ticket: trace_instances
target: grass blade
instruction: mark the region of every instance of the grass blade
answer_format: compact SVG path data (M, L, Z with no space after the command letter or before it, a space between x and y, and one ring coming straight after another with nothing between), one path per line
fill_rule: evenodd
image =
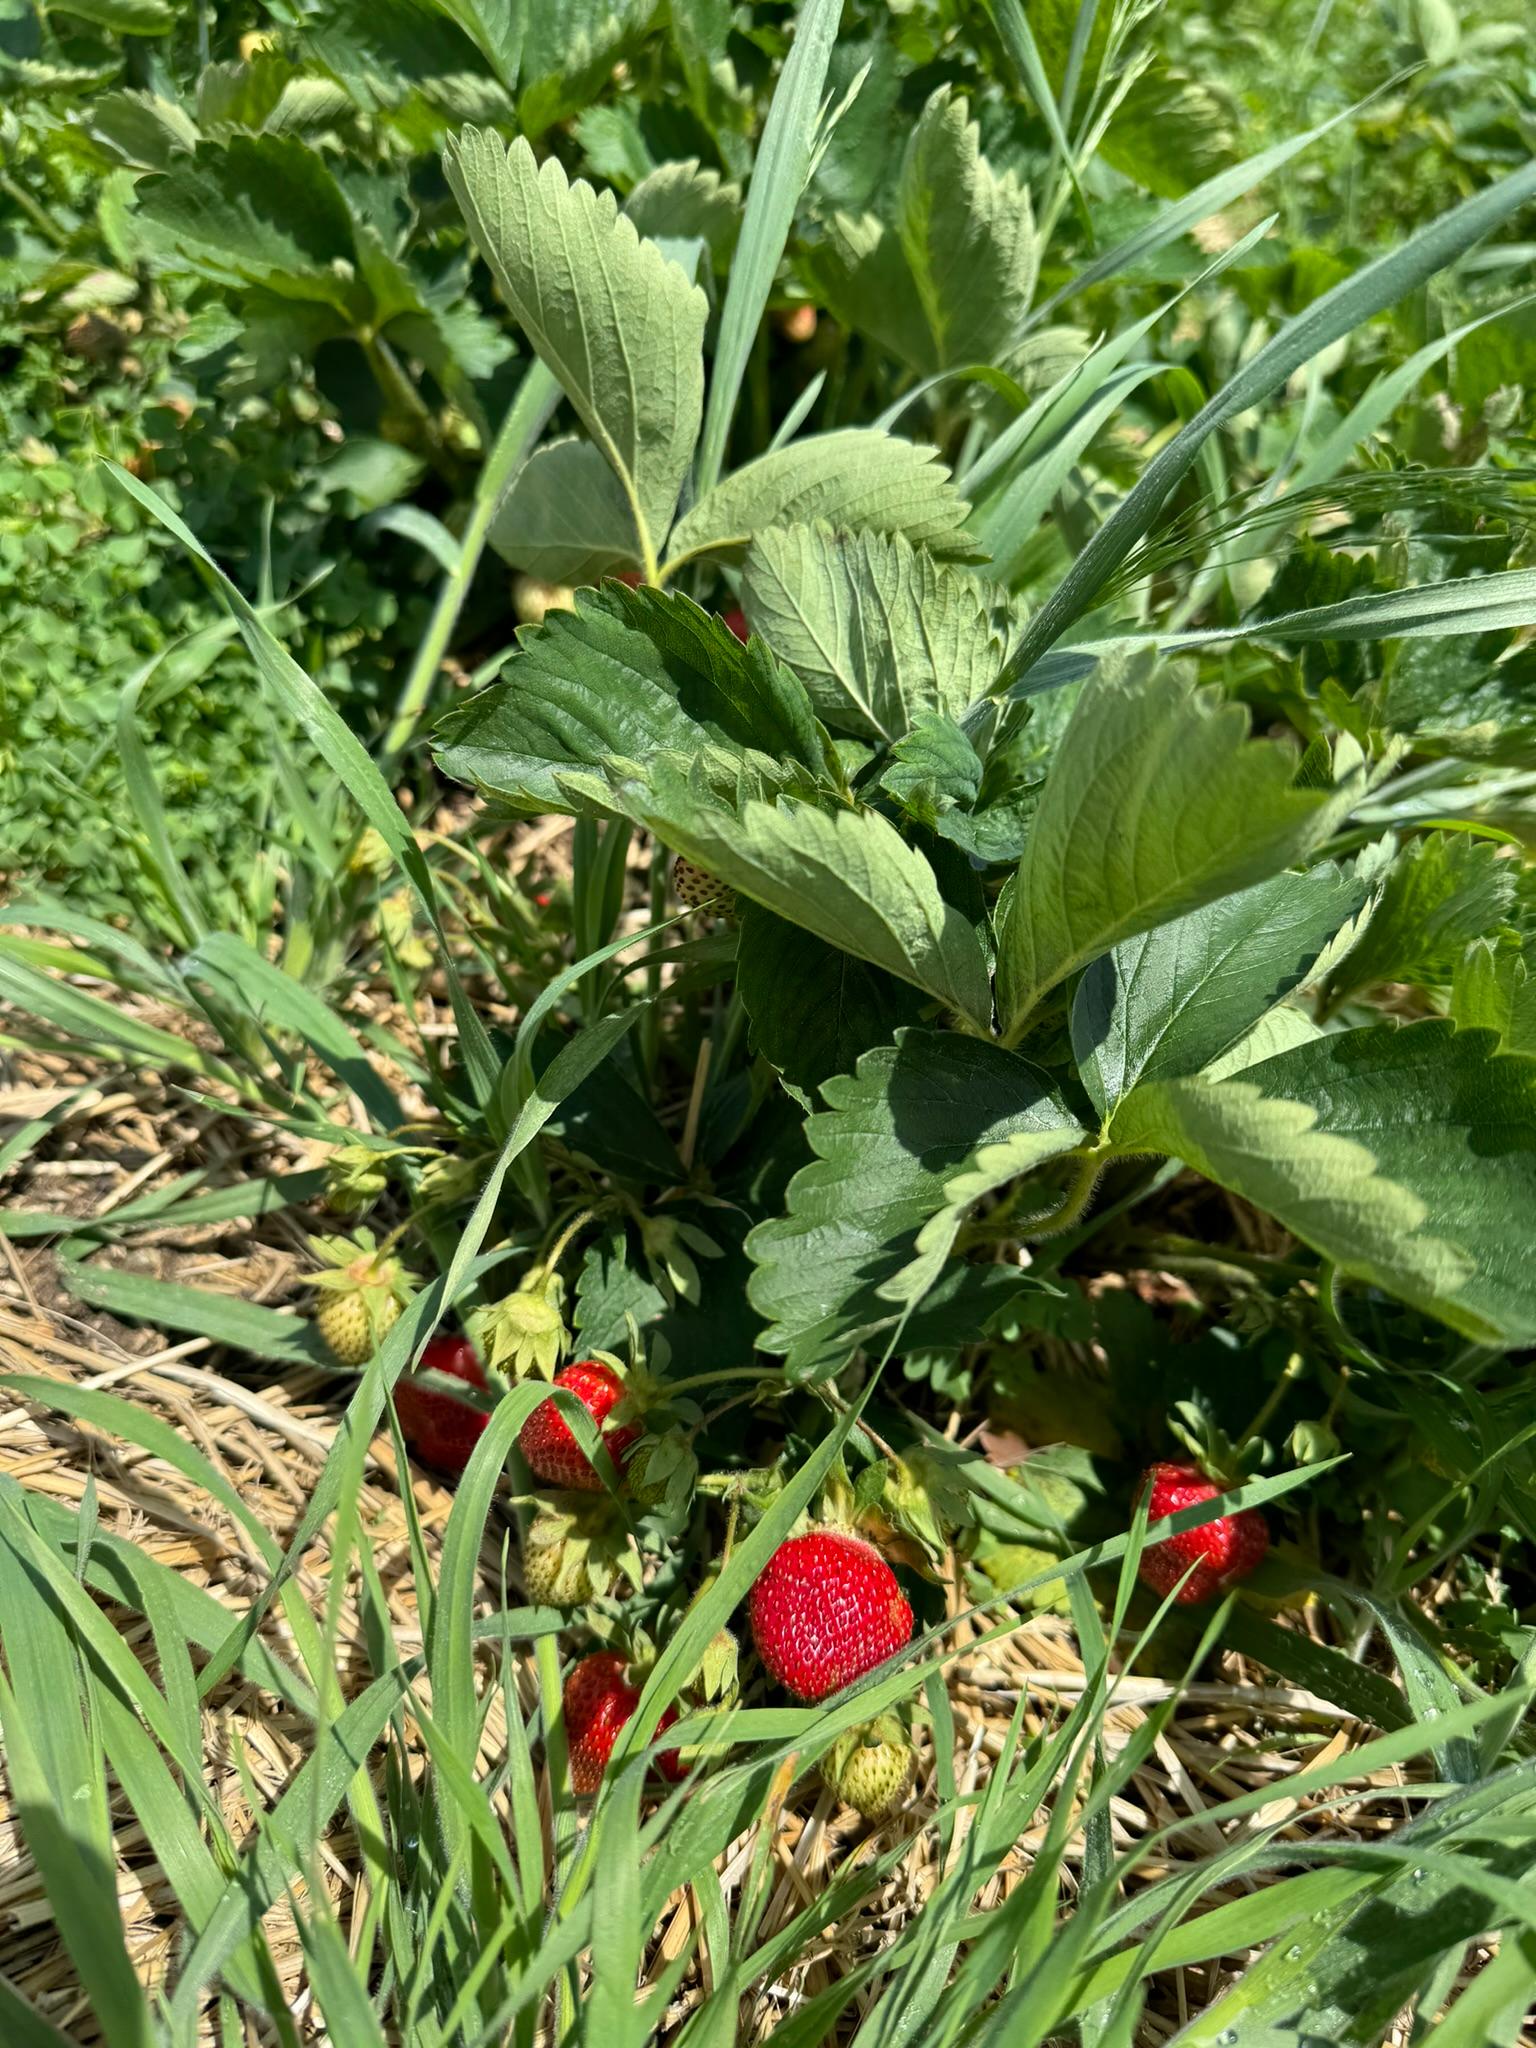
M842 11L841 0L801 0L794 41L772 98L752 174L745 213L721 316L697 464L695 494L700 498L717 483L723 466L730 424L752 347L786 243L796 207L812 169L825 80Z

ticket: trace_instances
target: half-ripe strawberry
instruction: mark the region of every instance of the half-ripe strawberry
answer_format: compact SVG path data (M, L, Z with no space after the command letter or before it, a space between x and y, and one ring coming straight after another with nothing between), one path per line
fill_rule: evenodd
M1174 1591L1188 1571L1189 1577L1175 1596L1178 1604L1192 1605L1211 1601L1251 1574L1266 1554L1269 1541L1267 1525L1259 1510L1250 1508L1221 1516L1144 1549L1139 1562L1139 1578L1162 1597ZM1149 1518L1152 1522L1214 1499L1224 1491L1192 1464L1160 1461L1143 1474L1140 1491L1147 1493Z
M488 1414L445 1393L420 1385L409 1375L398 1382L393 1396L402 1431L412 1450L423 1463L456 1476L461 1475L489 1419ZM439 1372L483 1391L488 1384L473 1345L463 1337L443 1333L429 1340L417 1369Z
M519 1446L532 1472L546 1483L570 1489L601 1491L603 1482L553 1399L547 1399L534 1410L520 1433ZM552 1384L576 1395L598 1426L607 1452L622 1474L624 1455L645 1432L640 1419L603 1428L603 1423L625 1394L625 1383L614 1368L595 1359L573 1363L557 1374Z
M759 1656L772 1677L803 1701L814 1702L849 1684L902 1649L912 1637L913 1614L888 1563L872 1545L852 1535L830 1530L816 1530L783 1543L773 1555L749 1595L749 1620Z
M596 1793L620 1732L633 1715L640 1700L640 1690L630 1683L625 1659L613 1651L593 1653L578 1662L567 1677L563 1691L563 1708L572 1786L578 1795L588 1796ZM681 1782L688 1774L677 1751L667 1751L656 1757L657 1767L673 1782ZM657 1734L662 1733L678 1719L677 1710L670 1706L659 1719Z

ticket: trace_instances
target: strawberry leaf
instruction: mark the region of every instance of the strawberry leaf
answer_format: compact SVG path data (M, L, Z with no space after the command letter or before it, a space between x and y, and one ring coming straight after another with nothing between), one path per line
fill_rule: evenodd
M974 556L975 543L961 530L969 508L957 493L934 449L898 439L876 428L853 428L807 437L748 462L701 498L678 523L669 544L673 566L688 557L712 551L742 549L763 527L825 520L837 527L899 534L941 556Z
M830 1077L850 1071L864 1051L889 1042L899 1027L917 1022L923 998L908 985L752 902L742 907L737 989L751 1022L753 1047L799 1088L811 1091Z
M653 560L665 538L698 435L703 403L702 347L707 307L704 295L618 212L615 198L582 182L570 185L557 159L538 164L525 138L505 147L494 134L467 127L444 148L444 173L507 302L615 473L632 513L642 559Z
M964 99L953 97L947 85L931 96L908 143L899 185L899 233L915 289L933 339L933 368L1005 362L1028 314L1038 272L1039 248L1028 191L1013 172L996 172L980 151L979 133Z
M812 1378L840 1368L856 1345L893 1329L922 1295L906 1288L899 1306L885 1291L909 1263L923 1225L946 1208L949 1185L985 1147L1013 1140L1068 1149L1085 1135L1036 1067L990 1042L910 1028L893 1045L865 1054L854 1073L828 1082L822 1090L830 1108L807 1119L806 1135L817 1158L790 1183L785 1215L756 1227L747 1242L757 1270L750 1287L751 1302L771 1323L761 1348L784 1355L791 1374Z
M1295 755L1280 742L1249 742L1247 709L1192 685L1142 654L1117 662L1106 660L1083 692L1047 774L999 941L1000 1004L1007 1034L1017 1036L1043 993L1107 948L1269 876L1299 858L1329 827L1338 801L1332 792L1294 787Z
M1347 1273L1392 1292L1481 1342L1525 1344L1536 1340L1536 1272L1530 1260L1528 1220L1536 1197L1536 1061L1497 1053L1492 1033L1457 1030L1438 1018L1401 1028L1386 1024L1321 1037L1251 1066L1233 1079L1150 1082L1132 1092L1116 1114L1110 1133L1117 1146L1170 1153L1269 1212Z
M963 914L943 899L933 867L881 814L843 807L832 813L803 803L747 800L737 807L712 793L697 772L687 776L672 762L658 762L649 787L625 791L636 816L671 847L748 898L828 942L930 994L983 1030L991 1016L987 966L976 932Z
M1301 874L1284 873L1118 945L1087 968L1078 985L1071 1013L1072 1044L1083 1083L1103 1116L1111 1116L1117 1103L1139 1082L1195 1074L1234 1045L1309 972L1323 946L1364 901L1364 887L1330 863Z
M940 711L956 718L992 688L1006 655L1006 639L993 614L995 594L968 572L938 561L900 534L843 533L821 521L814 525L771 526L754 535L742 574L742 605L750 624L802 678L820 715L833 730L890 743L908 732L923 712Z
M602 577L638 564L636 530L621 485L603 454L590 442L573 437L550 442L536 451L524 465L497 510L489 533L490 542L511 565L556 584L595 584Z
M572 771L644 773L664 750L695 756L706 746L752 752L765 774L784 758L814 772L823 760L820 734L804 688L763 646L745 647L721 624L687 599L608 583L600 593L581 593L573 613L552 612L541 627L523 632L505 679L441 722L437 735L438 755L445 772L513 802L561 812L579 808L561 779Z
M1440 831L1412 840L1387 874L1379 903L1329 980L1327 995L1330 1006L1357 992L1385 981L1449 984L1469 944L1495 935L1512 914L1518 872L1497 844L1458 832Z

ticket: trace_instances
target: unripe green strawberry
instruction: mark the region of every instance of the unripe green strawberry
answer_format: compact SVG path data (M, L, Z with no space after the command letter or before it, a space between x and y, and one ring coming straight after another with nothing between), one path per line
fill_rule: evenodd
M692 1495L698 1474L698 1462L686 1435L681 1430L672 1430L659 1437L648 1437L637 1445L625 1464L625 1475L632 1498L643 1509L654 1509L666 1504L681 1510Z
M888 1713L854 1732L854 1739L837 1745L823 1770L823 1779L842 1801L871 1822L888 1818L904 1804L916 1774L917 1756L898 1720Z
M337 1146L326 1162L325 1204L328 1209L342 1217L360 1217L387 1189L389 1184L388 1155L378 1149L358 1143Z
M316 1315L316 1328L338 1362L349 1367L364 1366L397 1321L417 1284L393 1255L380 1251L371 1232L360 1229L353 1237L313 1238L310 1247L324 1263L324 1269L308 1279L325 1297Z
M672 877L674 891L680 902L689 908L729 917L735 914L736 900L734 891L717 877L680 855L674 862Z
M529 1600L541 1605L573 1607L601 1597L608 1591L615 1575L612 1561L605 1553L601 1540L584 1528L578 1516L552 1509L541 1509L529 1524L522 1551L522 1579Z
M515 613L520 622L537 625L542 623L551 610L570 611L575 609L574 592L570 587L520 572L512 578L512 597Z
M387 1301L372 1319L362 1298L355 1294L335 1294L322 1305L316 1317L317 1328L326 1345L338 1362L346 1366L361 1367L370 1359L382 1337L398 1318L401 1311L399 1304Z

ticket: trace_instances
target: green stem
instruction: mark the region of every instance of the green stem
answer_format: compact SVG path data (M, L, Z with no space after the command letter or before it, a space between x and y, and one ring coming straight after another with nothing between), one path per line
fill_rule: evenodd
M1041 1217L1021 1220L1020 1231L1030 1238L1045 1237L1066 1229L1076 1222L1086 1208L1102 1171L1110 1155L1109 1148L1096 1148L1077 1156L1075 1172L1057 1208Z
M552 1275L574 1237L598 1216L602 1205L583 1208L561 1232L548 1254L542 1257L536 1270L545 1281Z
M408 743L429 697L484 550L495 513L507 489L545 427L559 398L559 389L550 373L537 360L526 374L479 477L454 567L447 574L384 742L380 764L386 773Z
M1305 1360L1300 1352L1292 1352L1284 1369L1235 1447L1235 1456L1240 1458L1247 1446L1257 1438L1268 1424L1295 1382L1301 1377L1305 1369Z
M668 1397L684 1392L707 1386L747 1379L767 1380L773 1376L760 1367L722 1370L692 1377L678 1382L664 1382L664 1391Z
M458 466L444 444L430 410L388 343L372 332L363 332L358 338L375 380L387 404L411 421L431 465L451 486L459 482Z
M68 237L48 215L45 210L27 190L7 173L0 172L0 188L27 216L37 230L54 246L61 249L67 247Z

